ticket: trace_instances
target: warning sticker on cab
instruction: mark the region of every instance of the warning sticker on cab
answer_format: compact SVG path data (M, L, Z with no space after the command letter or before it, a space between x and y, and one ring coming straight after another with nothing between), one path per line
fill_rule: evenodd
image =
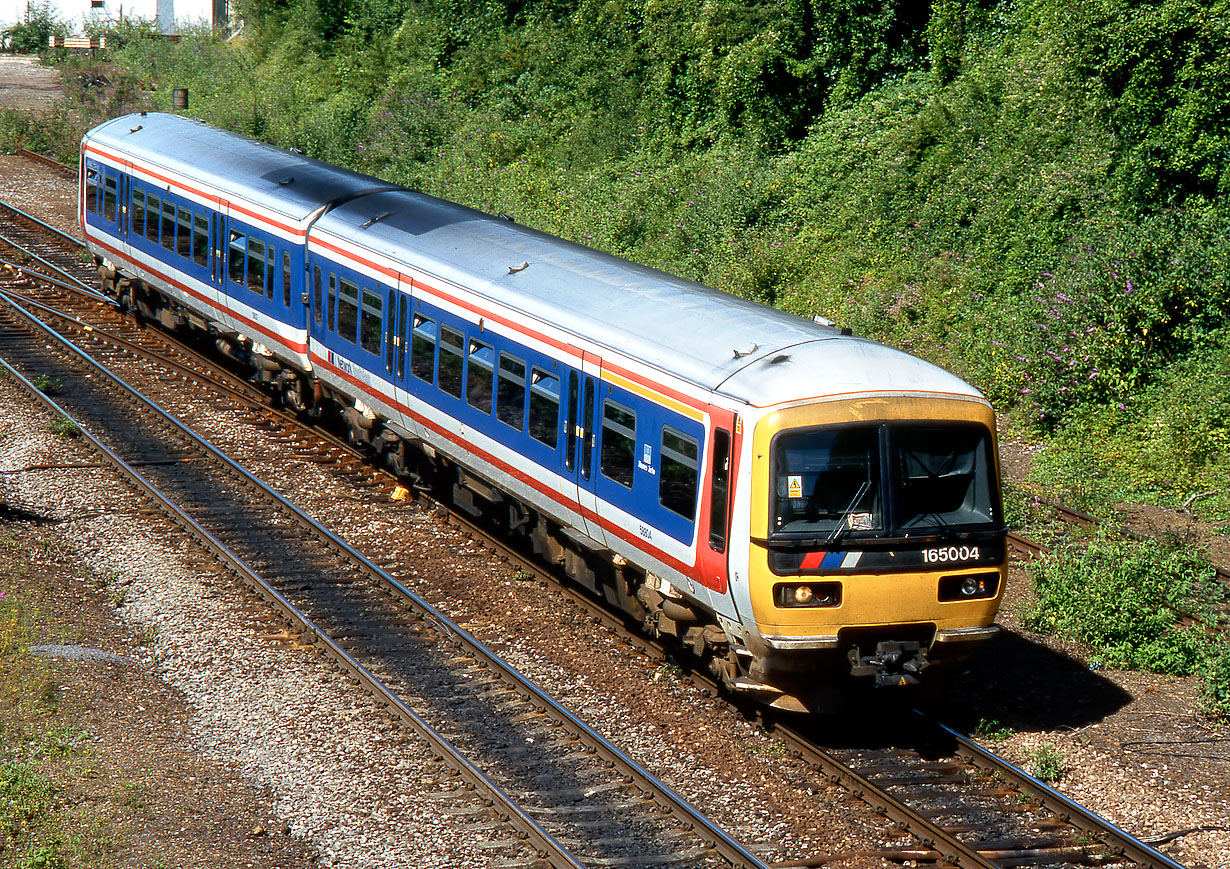
M788 498L793 499L799 499L803 497L802 475L788 475L787 479L788 489Z

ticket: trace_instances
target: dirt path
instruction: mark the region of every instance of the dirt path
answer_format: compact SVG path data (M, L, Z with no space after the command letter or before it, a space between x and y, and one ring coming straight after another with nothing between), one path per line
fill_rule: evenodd
M42 67L36 57L18 56L0 56L0 108L9 108L38 113L46 113L61 94L59 73L55 70Z

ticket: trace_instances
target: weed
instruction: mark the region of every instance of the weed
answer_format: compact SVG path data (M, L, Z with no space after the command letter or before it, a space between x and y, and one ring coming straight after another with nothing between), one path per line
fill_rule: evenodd
M33 613L27 609L21 598L10 592L0 591L0 660L14 660L25 651L33 637Z
M37 389L46 395L51 396L61 395L63 391L63 382L58 378L45 374L41 374L35 379L34 384Z
M53 714L57 712L60 698L61 686L58 681L51 678L45 678L42 682L40 686L37 698L37 703L43 710L49 714Z
M56 842L40 844L27 856L17 864L18 869L69 869L70 863L60 852L60 844Z
M67 726L54 729L45 734L37 753L45 758L52 759L63 758L72 754L77 748L83 736L83 730L78 726Z
M981 718L975 730L976 737L997 741L1005 740L1013 735L1014 731L1010 728L1002 724L995 719L991 719Z
M35 822L51 811L57 791L56 785L23 762L0 763L0 832L14 839L30 829Z
M137 784L130 781L125 781L122 786L124 792L123 803L127 808L137 810L145 808L147 804L141 787Z
M48 427L48 431L60 438L71 439L80 437L82 433L79 427L69 419L62 417L52 421Z
M1064 771L1063 757L1055 746L1048 743L1044 743L1028 753L1027 758L1030 764L1030 773L1041 781L1049 784L1057 782L1062 778Z

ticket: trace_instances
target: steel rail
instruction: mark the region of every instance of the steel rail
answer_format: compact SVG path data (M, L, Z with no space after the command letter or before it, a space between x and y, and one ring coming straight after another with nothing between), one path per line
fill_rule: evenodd
M734 865L768 869L764 863L693 807L680 795L566 709L513 667L486 648L483 644L330 530L326 528L237 463L207 440L193 431L25 309L1 290L0 298L57 343L125 391L131 399L169 426L181 432L231 471L279 503L296 522L322 539L333 549L354 562L463 645L466 649L500 672L517 690L578 731L625 774L631 776L642 791L661 807L686 824L710 847ZM348 664L365 683L377 681L347 654ZM293 606L261 579L260 586L277 598L279 609ZM404 707L417 722L423 721L391 693L386 699L399 710ZM333 641L313 627L312 633L345 654ZM499 790L492 792L493 799L516 806ZM307 619L300 614L292 617L297 622ZM553 850L545 839L542 847ZM543 829L540 835L551 838Z
M1081 829L1105 838L1107 832L1121 843L1108 843L1113 851L1146 866L1173 869L1180 866L1154 849L977 745L945 727L963 746L968 745L969 762L1010 779L1019 786L1038 792L1040 797L1047 797L1046 808ZM982 851L964 844L929 821L912 814L909 809L873 784L825 754L804 738L779 724L774 727L802 753L814 757L854 794L874 793L885 814L905 826L939 857L962 866L992 866ZM454 521L507 554L513 555L521 564L542 572L541 567L526 559L517 551L492 538L481 526L453 512ZM1096 518L1046 501L1066 520L1084 524L1096 522ZM1033 554L1047 552L1047 548L1010 532L1009 540L1016 548ZM418 597L390 578L391 586L417 606ZM600 614L605 611L581 595L570 595ZM647 640L640 648L663 654L660 646ZM694 674L711 690L715 684L699 674ZM469 635L454 626L455 634L459 639ZM975 755L984 758L983 764L974 760ZM572 717L559 706L559 713ZM384 572L371 565L379 574ZM1219 574L1226 572L1218 567Z
M337 660L373 694L388 705L430 743L434 752L508 813L509 818L554 865L571 869L585 869L578 861L502 789L402 700L229 548L166 496L131 464L118 455L64 408L40 390L5 359L0 358L0 365L28 392L53 413L69 420L96 449L139 490L156 502L160 509L250 585L314 642L320 641ZM115 374L80 350L0 291L0 298L29 322L124 391L129 398L141 404L215 456L226 458L207 441L161 410ZM260 481L250 477L250 481L276 495Z
M78 285L74 289L102 298L101 294L85 283L65 270L50 262L21 243L0 233L0 242L20 251L46 268L61 275L73 284ZM35 270L30 269L28 265L2 260L6 264L31 274L35 274ZM48 275L39 275L57 283L63 283Z
M61 239L71 244L76 248L85 248L85 242L80 238L69 234L31 214L7 202L0 201L0 210L8 212L37 225L38 227L54 234Z
M119 309L118 303L114 300L72 278L78 285L70 284L31 268L26 264L16 262L0 257L0 265L5 265L20 272L24 276L38 279L66 291L80 294ZM6 240L0 235L0 239Z
M982 770L1007 778L1011 783L1036 795L1044 807L1062 819L1095 837L1104 838L1108 832L1112 840L1105 843L1111 851L1150 869L1185 869L1182 865L1016 766L999 757L964 735L940 723L925 719L939 727L957 741L959 755Z
M808 760L820 765L833 783L839 784L856 797L865 801L899 824L927 848L935 850L943 861L963 869L996 869L996 865L973 847L942 828L939 824L922 816L891 795L832 756L794 729L779 722L774 722L773 729L791 748Z
M17 150L17 155L26 159L43 164L59 171L67 177L78 178L77 170L52 158L30 150L20 146Z

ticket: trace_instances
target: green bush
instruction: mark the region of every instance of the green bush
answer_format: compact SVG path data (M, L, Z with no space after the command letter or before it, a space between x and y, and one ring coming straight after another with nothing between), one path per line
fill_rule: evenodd
M35 1L26 4L26 13L24 19L3 32L3 44L6 49L18 54L38 54L49 51L49 38L54 35L63 36L68 32L67 26L56 18L54 4L49 0L39 3Z
M1230 644L1223 640L1216 645L1207 662L1202 690L1202 698L1206 709L1212 716L1222 719L1230 719Z
M1084 642L1111 667L1144 669L1154 672L1185 675L1200 671L1210 648L1209 634L1203 626L1183 626L1182 619L1194 616L1203 617L1212 628L1221 626L1217 607L1225 603L1226 591L1221 587L1209 562L1185 548L1167 548L1155 541L1141 542L1096 538L1089 541L1063 544L1046 557L1031 563L1038 601L1025 620L1031 628Z

